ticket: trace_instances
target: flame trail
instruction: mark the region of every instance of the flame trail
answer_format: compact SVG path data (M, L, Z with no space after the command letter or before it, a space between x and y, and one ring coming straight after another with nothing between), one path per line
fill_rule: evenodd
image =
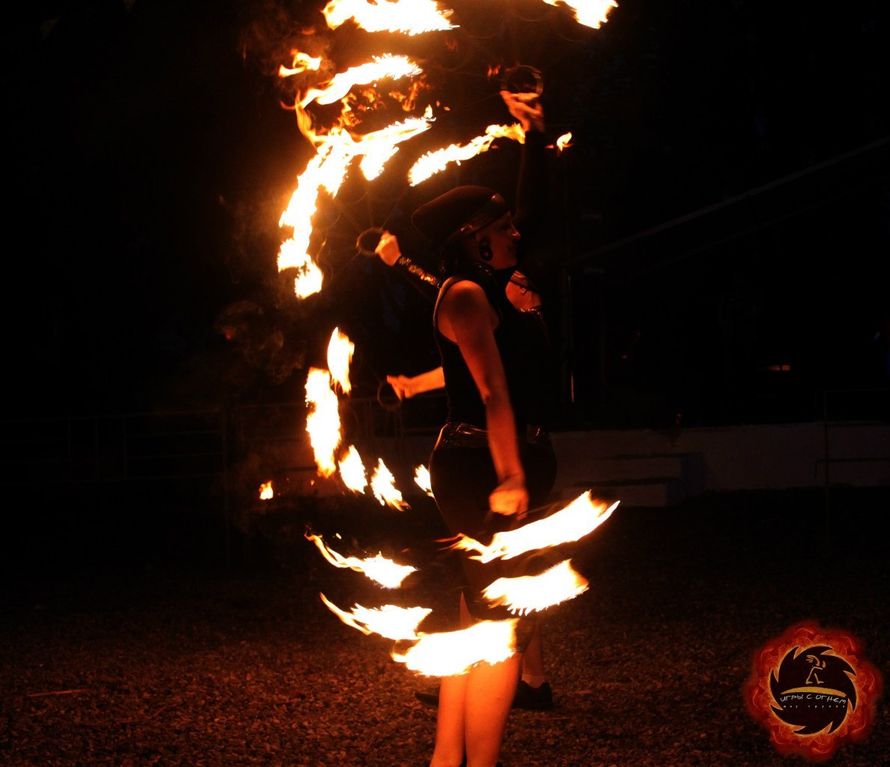
M404 501L401 493L396 487L394 483L394 477L382 459L378 459L378 464L372 476L370 484L373 494L381 505L388 505L392 508L398 511L403 511L409 508L409 505Z
M426 466L421 465L416 467L414 479L416 484L430 497L434 497L431 485L431 478L429 470Z
M425 32L442 31L456 28L448 21L453 11L447 10L439 10L437 3L432 0L377 0L373 2L366 0L331 0L322 11L330 28L336 29L351 18L361 28L369 32L399 32L409 35L417 35Z
M496 664L505 661L516 652L516 619L501 621L481 621L468 628L457 631L427 634L421 634L420 639L403 653L392 652L393 660L405 664L407 668L427 676L452 676L465 674L474 666L480 663Z
M523 615L551 607L574 598L587 591L590 583L572 568L570 560L566 560L537 575L508 578L499 578L484 589L483 595L496 606L505 605L511 612Z
M327 362L334 384L345 394L349 394L351 390L349 375L350 366L355 348L351 340L336 327L332 333L327 350Z
M525 134L520 124L507 125L489 125L486 129L484 134L473 138L467 144L452 144L446 147L426 153L415 162L409 171L408 178L411 186L415 186L444 170L451 163L460 163L489 150L496 138L508 138L524 144Z
M329 601L324 594L320 594L322 601L343 623L360 631L365 635L376 634L396 641L417 639L417 628L432 610L420 607L404 608L392 605L384 605L379 608L366 608L356 603L351 612L346 612Z
M361 172L367 180L373 180L381 174L386 164L398 151L398 145L428 130L434 120L431 109L427 108L426 112L422 118L409 118L401 122L395 123L380 130L363 135L358 141L360 153L364 155L360 165Z
M368 485L366 470L360 455L355 447L351 445L348 450L346 455L338 464L341 478L347 488L352 491L358 493L364 493Z
M306 401L310 408L306 421L306 430L309 434L319 474L325 477L331 476L337 469L335 458L337 448L340 443L340 423L338 398L332 388L331 376L328 371L311 367L306 382Z
M610 11L618 6L617 0L543 0L551 6L564 5L572 9L576 21L581 24L598 30L603 23L607 22Z
M392 589L400 587L407 576L418 570L413 566L401 565L379 554L373 557L364 558L352 557L345 557L332 549L318 535L306 534L307 540L312 541L326 560L335 567L342 569L349 569L361 573L383 587Z
M327 85L321 88L310 88L300 101L300 106L304 108L313 102L322 105L332 104L344 98L355 85L364 85L374 83L382 79L398 79L419 74L423 71L416 63L404 56L386 54L382 56L375 56L372 61L349 69L334 76Z
M281 245L278 258L278 269L296 268L295 292L298 297L305 298L320 291L323 286L323 274L309 253L313 228L312 221L319 208L323 191L332 197L336 196L354 159L364 155L362 170L369 179L376 177L397 150L397 145L427 130L434 119L429 108L423 117L408 119L357 138L341 127L335 127L328 134L318 135L312 129L306 117L302 129L316 145L316 153L298 179L297 186L278 224L293 228L293 235Z
M338 127L321 138L316 154L310 161L298 180L298 184L285 211L282 215L278 225L293 228L293 235L281 245L278 257L278 271L296 267L298 274L295 281L295 292L298 297L304 298L320 291L323 285L323 274L309 254L309 249L312 232L312 221L317 211L323 190L333 197L339 190L350 164L355 156L352 147L354 143L348 133Z
M293 56L291 66L286 68L283 64L279 68L279 76L283 78L295 75L309 70L316 71L320 69L322 62L322 58L309 56L309 55L296 50L291 52Z
M609 518L618 505L617 501L609 506L602 502L594 502L588 490L569 505L545 518L512 530L496 533L488 546L461 534L452 549L478 552L470 558L486 563L498 559L507 560L531 551L575 541L591 533Z

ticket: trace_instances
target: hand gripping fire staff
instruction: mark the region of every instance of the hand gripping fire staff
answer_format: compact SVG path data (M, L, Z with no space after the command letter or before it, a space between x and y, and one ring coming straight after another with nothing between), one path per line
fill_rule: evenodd
M441 280L423 268L406 256L400 253L396 260L391 262L387 259L383 259L388 266L398 266L405 270L414 277L437 290L441 287ZM373 259L378 257L377 249L382 239L387 233L383 228L374 226L367 229L360 233L356 241L356 249L359 254Z

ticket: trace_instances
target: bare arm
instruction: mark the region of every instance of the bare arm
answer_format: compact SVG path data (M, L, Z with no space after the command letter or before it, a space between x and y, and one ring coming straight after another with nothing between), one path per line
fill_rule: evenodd
M410 398L418 394L443 388L445 385L444 372L441 366L412 377L400 375L387 375L386 380L392 387L399 399Z
M528 496L525 486L525 476L520 459L515 420L501 358L494 339L495 315L482 289L471 281L462 281L455 284L444 297L439 312L439 330L457 344L474 380L485 408L488 441L499 484L490 497L491 510L505 514L524 514L528 507Z

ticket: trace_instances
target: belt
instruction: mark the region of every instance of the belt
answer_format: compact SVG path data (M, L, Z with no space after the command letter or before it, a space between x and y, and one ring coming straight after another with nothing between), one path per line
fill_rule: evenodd
M436 444L436 448L457 447L488 447L487 430L477 426L463 422L448 422L442 427ZM550 445L549 433L544 427L537 425L527 425L520 435L525 443L535 445Z

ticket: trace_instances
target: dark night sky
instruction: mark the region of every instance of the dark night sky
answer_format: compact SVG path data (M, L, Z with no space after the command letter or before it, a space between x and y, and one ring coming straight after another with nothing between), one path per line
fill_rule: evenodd
M397 323L424 311L424 301L370 263L352 264L335 296L305 309L286 299L276 271L277 219L296 173L308 157L273 71L321 3L132 1L37 3L28 16L5 25L7 301L8 413L84 413L299 397L301 377L276 376L224 343L213 323L228 305L246 299L264 308L261 334L283 327L289 344L276 366L309 360L327 323L344 322L369 344L365 362L371 377L400 364L392 346L424 346L423 322ZM851 7L758 0L625 0L601 32L579 29L561 12L528 0L511 4L534 22L506 13L495 28L481 3L453 2L473 43L451 54L463 58L459 72L483 71L488 63L521 59L545 71L548 117L555 130L574 129L578 145L554 170L553 188L566 197L553 224L565 232L563 256L574 257L880 139L888 133L885 4L867 1ZM890 201L886 146L658 239L597 256L590 262L614 275L613 294L630 296L646 343L661 344L644 325L666 325L683 337L689 324L711 324L714 309L701 297L728 283L733 311L768 316L771 337L834 334L824 348L829 357L885 320ZM456 108L439 129L469 135L490 116L501 120L491 82L447 71L443 64L430 74ZM508 147L464 168L461 178L508 177L515 151ZM375 214L346 188L345 215L332 229L335 243L354 237L349 217L371 224ZM336 52L344 61L361 54L367 36L343 31ZM370 197L389 207L392 183L383 181ZM406 371L427 364L429 351L402 359ZM338 272L350 253L333 247L329 267ZM813 339L792 349L809 360L817 344ZM623 329L624 313L608 343L621 344ZM394 227L413 201L410 194L402 201ZM756 336L750 360L763 362ZM588 321L581 308L576 317L576 333ZM361 303L343 314L341 298ZM748 226L763 233L732 238ZM701 249L708 266L687 255ZM657 269L680 256L683 266ZM861 383L858 373L840 384ZM639 364L658 364L656 353Z

